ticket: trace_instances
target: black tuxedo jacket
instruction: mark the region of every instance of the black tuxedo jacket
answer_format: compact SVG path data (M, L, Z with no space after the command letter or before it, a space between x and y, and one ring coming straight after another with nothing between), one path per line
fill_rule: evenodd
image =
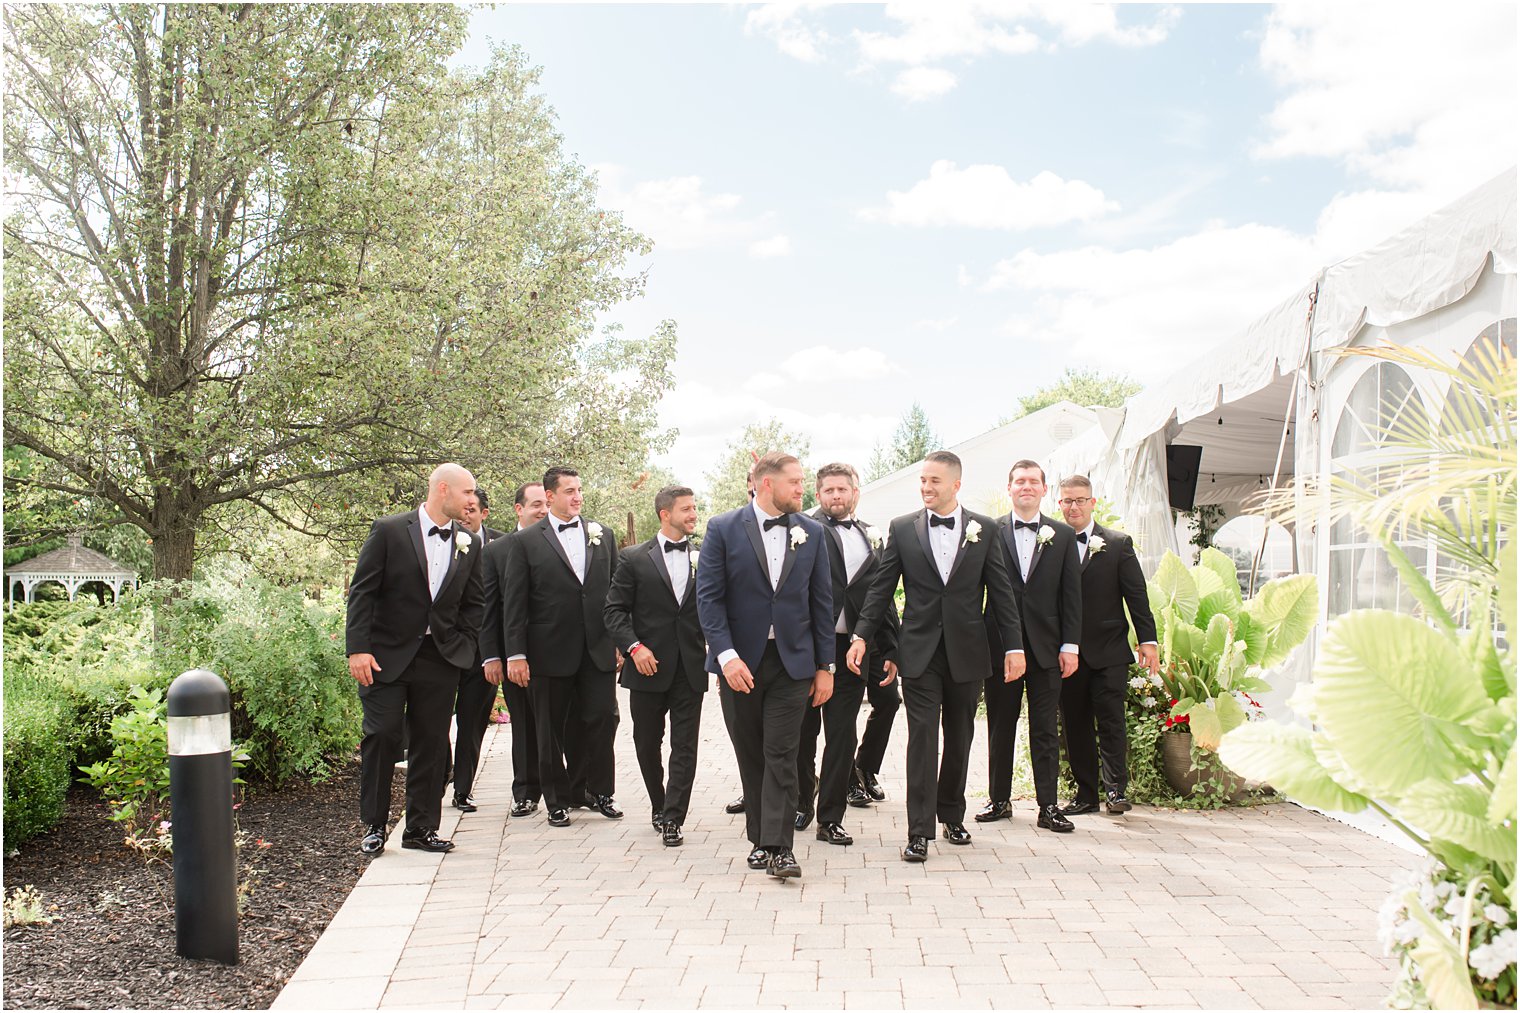
M393 682L411 664L429 627L439 652L449 663L465 669L476 663L476 647L483 614L482 544L478 536L470 535L468 550L452 539L450 562L436 598L430 598L424 537L417 510L376 520L357 558L355 572L349 587L346 622L346 654L372 653L380 667L374 678L380 682Z
M884 546L880 543L871 547L865 560L853 578L849 578L844 555L843 538L855 536L839 529L828 520L821 510L815 509L810 515L819 521L828 535L834 621L836 628L842 612L846 630L853 630L857 623L874 575L880 564ZM886 610L885 621L881 623L874 642L869 645L871 650L894 662L901 622L894 604ZM857 529L866 528L884 537L883 532L857 520Z
M1026 651L1026 665L1030 668L1056 668L1061 645L1068 643L1082 646L1082 597L1078 547L1072 527L1041 513L1038 524L1051 527L1055 534L1049 542L1035 547L1027 581L1019 569L1010 514L1000 517L997 522L996 543L1005 560L1019 609L1022 639L1010 641L991 621L986 624L989 647L996 657L1018 645ZM1001 677L1001 666L991 671Z
M574 676L581 668L583 657L588 654L596 668L609 672L615 667L614 648L602 615L618 558L613 531L602 526L598 544L591 544L590 525L596 523L581 517L580 535L585 541L585 581L578 581L554 527L558 522L551 515L503 540L506 546L505 576L501 584L503 661L515 655L526 655L532 677Z
M507 533L483 525L480 535L484 542L481 563L484 587L484 612L477 643L475 667L482 665L485 659L504 657L498 653L493 653L488 649L493 646L499 650L500 632L500 586L499 575L493 566L491 546L505 537ZM494 636L490 633L494 621Z
M1089 551L1081 566L1082 610L1082 638L1079 643L1082 662L1091 667L1107 667L1132 664L1135 659L1128 636L1129 627L1124 610L1126 603L1139 641L1143 643L1157 640L1155 622L1149 604L1144 576L1130 535L1094 524L1092 535L1103 538L1103 549L1097 552Z
M900 577L905 590L905 605L896 659L903 678L917 678L927 669L942 636L953 679L958 683L984 679L993 659L983 624L997 628L1009 642L1020 642L1019 616L1005 559L997 549L997 524L990 518L962 508L959 547L947 581L942 581L934 559L927 529L927 510L920 510L894 519L853 634L871 643L893 605L893 596ZM967 535L972 522L980 526L973 542ZM995 654L999 666L1004 652L1000 647Z
M659 536L622 550L603 613L607 630L624 655L620 684L633 691L668 692L678 666L694 690L705 693L708 679L705 667L705 642L699 618L695 593L696 577L693 567L682 600L676 599ZM628 649L637 641L652 652L659 667L653 676L639 674Z

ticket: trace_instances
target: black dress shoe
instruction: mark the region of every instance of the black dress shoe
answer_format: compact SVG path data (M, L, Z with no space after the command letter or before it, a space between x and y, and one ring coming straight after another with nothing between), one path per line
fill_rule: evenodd
M974 816L975 822L986 823L1002 819L1011 819L1012 811L1010 803L1006 801L989 801L985 807Z
M595 803L589 807L610 820L619 820L623 818L623 813L617 809L611 796L604 795L595 797Z
M662 810L652 810L651 823L656 832L662 832L665 826L665 822Z
M1109 813L1123 813L1132 810L1133 806L1131 802L1121 793L1116 791L1108 791L1106 801L1106 808Z
M673 822L665 822L662 826L661 834L663 844L667 847L677 847L683 844L684 838L680 824Z
M809 826L813 818L813 812L798 810L795 817L795 829L799 831L804 830Z
M511 811L511 816L517 818L525 817L537 811L539 804L535 801L524 799L520 799L515 802Z
M768 848L762 847L756 847L748 855L746 861L749 868L756 870L765 869L768 865L770 856Z
M830 822L820 822L816 832L816 839L833 845L846 846L853 844L853 837L843 830L841 824Z
M1074 826L1061 812L1057 806L1051 804L1041 808L1037 823L1039 827L1062 833L1074 831Z
M434 853L445 853L453 850L455 846L452 841L440 838L434 830L430 829L425 831L414 833L404 830L401 847L405 849L421 850Z
M1071 816L1083 815L1099 811L1099 805L1096 801L1076 800L1058 810L1062 815Z
M770 855L766 870L768 875L778 878L799 878L802 874L800 868L791 850L784 848L779 848Z
M547 821L550 826L561 827L570 826L570 821L567 810L563 808L551 808L547 810Z
M474 804L473 800L467 797L455 796L452 802L453 807L462 812L469 813L477 811L478 807Z
M741 814L745 812L745 797L741 795L724 807L727 814Z
M910 836L907 845L902 852L903 861L918 863L925 862L927 858L927 838L922 836Z
M952 845L970 845L972 838L962 823L943 823L944 838Z
M886 796L875 774L861 771L861 778L864 789L873 801L880 802L885 800Z
M367 826L365 835L362 840L360 849L362 854L369 856L374 856L382 853L385 847L386 829L384 824Z
M874 801L862 785L856 784L849 788L845 802L851 807L862 808L869 807Z

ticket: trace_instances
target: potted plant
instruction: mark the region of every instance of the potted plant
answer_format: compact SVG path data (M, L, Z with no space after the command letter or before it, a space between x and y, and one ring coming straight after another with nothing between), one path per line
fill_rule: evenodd
M1198 565L1187 567L1175 553L1166 553L1147 587L1159 639L1161 688L1172 703L1164 718L1163 762L1169 783L1180 795L1190 795L1201 781L1211 781L1216 793L1237 799L1246 789L1243 781L1220 764L1214 755L1224 734L1247 721L1247 710L1255 705L1249 694L1264 692L1272 688L1259 673L1283 662L1311 630L1318 614L1318 584L1312 575L1288 576L1266 583L1252 599L1243 599L1232 559L1213 547L1203 549Z

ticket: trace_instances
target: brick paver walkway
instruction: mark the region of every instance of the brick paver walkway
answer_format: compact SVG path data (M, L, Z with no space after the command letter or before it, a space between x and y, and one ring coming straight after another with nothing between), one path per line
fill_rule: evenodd
M932 843L929 863L909 866L897 857L907 832L900 775L905 731L900 718L884 779L888 802L846 814L856 845L839 849L798 834L801 879L783 883L747 869L741 819L721 812L739 787L715 692L710 692L686 846L666 850L650 826L626 716L618 733L621 823L576 810L571 828L548 828L542 813L510 822L510 731L501 725L488 732L476 813L462 816L448 807L441 832L459 847L444 858L399 849L399 827L275 1004L276 1008L464 1007L469 1008L717 1007L1016 1008L1139 1006L1226 1008L1378 1007L1394 974L1375 941L1376 912L1395 872L1415 859L1393 845L1289 804L1205 813L1138 809L1126 817L1084 816L1070 836L1036 830L1032 802L992 829L972 824L971 847ZM985 772L973 761L972 790L983 789Z

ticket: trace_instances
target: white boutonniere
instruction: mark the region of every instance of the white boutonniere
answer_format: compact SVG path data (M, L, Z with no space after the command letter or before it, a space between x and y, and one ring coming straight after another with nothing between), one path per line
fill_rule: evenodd
M798 547L806 542L808 537L807 532L800 525L791 527L789 532L790 538L790 547L794 550Z
M456 534L455 544L459 554L466 554L470 551L471 537L466 531L458 531Z
M1048 525L1042 525L1037 532L1037 545L1045 545L1053 539L1055 533L1053 528Z
M1103 551L1106 545L1105 541L1101 536L1095 535L1091 535L1088 541L1088 548L1089 556Z
M587 526L588 540L589 544L593 546L598 546L602 543L600 540L604 530L600 524L593 522L588 522Z
M972 519L967 522L965 528L965 541L968 543L978 543L981 531L981 527L978 521Z
M868 541L868 545L873 549L879 549L885 544L885 540L879 530L871 526L862 524L861 527Z
M689 560L691 571L694 575L696 572L698 567L699 557L699 550L691 550L689 553Z

